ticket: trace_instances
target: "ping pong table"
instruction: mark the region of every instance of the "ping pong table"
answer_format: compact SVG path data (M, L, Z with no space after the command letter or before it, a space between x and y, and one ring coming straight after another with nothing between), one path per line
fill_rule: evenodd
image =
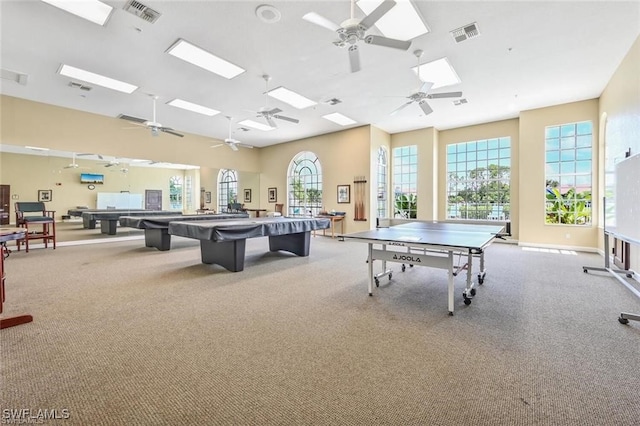
M119 222L121 226L139 229L144 229L145 235L145 247L154 247L161 251L165 251L170 250L171 242L171 236L168 231L170 222L175 221L192 221L249 218L249 213L214 213L216 214L178 215L154 216L121 216Z
M386 276L392 279L392 271L387 269L386 262L395 262L402 263L402 271L405 271L405 264L443 269L448 270L448 310L450 316L454 314L454 277L461 271L466 269L466 286L463 292L464 304L469 305L476 292L472 276L473 257L480 257L478 283L482 284L486 274L484 262L484 250L497 238L502 238L504 225L481 225L462 223L410 220L405 220L392 226L378 228L371 230L341 235L342 240L368 243L369 296L373 296L373 285L379 286L379 278ZM374 274L374 260L382 260L382 272ZM456 265L456 256L461 258L466 255L466 262Z
M217 264L233 272L238 272L244 270L244 264L246 245L246 239L258 237L269 237L269 250L273 252L281 250L290 252L300 256L309 256L311 230L326 229L331 225L329 219L299 217L261 217L259 218L212 220L206 221L173 221L169 223L169 234L200 240L201 254L201 262L207 264Z

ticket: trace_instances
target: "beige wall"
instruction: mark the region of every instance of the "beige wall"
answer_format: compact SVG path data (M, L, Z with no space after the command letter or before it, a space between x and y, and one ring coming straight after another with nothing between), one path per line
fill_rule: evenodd
M616 159L623 158L625 152L630 148L632 154L640 154L640 36L634 44L614 74L600 97L599 114L603 122L603 127L601 144L605 147L604 164L601 168L601 177L605 175L604 171L613 171ZM631 268L636 271L640 271L640 246L631 246ZM607 191L604 195L614 188L612 182L607 182ZM603 248L603 242L601 237L598 246Z
M598 117L598 100L593 100L573 103L521 112L519 121L520 147L520 166L518 172L520 181L518 206L520 221L518 238L521 244L552 245L570 248L594 248L597 243L597 230L596 224L600 206L597 188L597 153ZM555 225L545 224L545 126L592 120L594 137L593 186L593 225L585 226Z
M369 125L357 128L262 148L260 161L262 173L260 181L261 206L274 211L274 203L267 203L267 189L273 187L277 189L277 203L283 203L286 212L287 206L287 172L294 157L302 151L312 151L318 158L322 167L323 185L323 204L326 210L346 211L345 232L352 232L368 229L372 222L371 217L366 221L354 221L354 203L353 182L355 176L365 176L366 181L371 182L370 173L371 130ZM337 185L351 184L351 202L347 204L337 204ZM365 211L370 211L370 205L365 205ZM365 201L369 201L369 192L365 196ZM374 139L380 140L379 134Z

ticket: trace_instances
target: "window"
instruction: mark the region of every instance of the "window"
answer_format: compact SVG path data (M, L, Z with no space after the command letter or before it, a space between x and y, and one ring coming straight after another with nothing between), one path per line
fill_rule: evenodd
M393 163L394 211L394 217L401 218L417 218L417 145L393 148Z
M511 157L510 137L495 138L451 144L447 146L447 219L494 220L508 220L510 216L510 185Z
M289 167L287 183L288 187L287 196L288 205L287 210L287 216L309 216L317 215L323 209L322 204L322 171L320 163L316 155L311 152L301 152L294 158Z
M380 146L378 150L377 167L377 187L376 191L377 197L377 218L384 218L388 217L387 212L387 177L388 169L386 148Z
M592 183L592 125L590 121L546 127L545 132L545 223L552 224L586 225L591 223L592 217L591 205Z
M171 210L182 210L183 204L183 181L181 176L174 176L170 178L170 189L169 193L170 207Z
M219 171L218 180L218 212L227 212L229 208L229 203L237 203L238 185L236 171L225 169Z
M193 204L193 183L192 185L193 180L192 176L187 175L185 178L185 209L188 211L193 210L194 205Z

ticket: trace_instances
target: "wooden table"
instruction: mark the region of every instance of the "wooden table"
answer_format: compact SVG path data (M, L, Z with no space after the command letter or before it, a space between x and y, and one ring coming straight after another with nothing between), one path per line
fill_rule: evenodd
M246 208L245 208L241 210L243 210L247 212L255 212L256 216L256 217L260 217L260 213L262 212L266 212L268 210L264 209Z
M0 313L2 313L2 309L5 298L5 275L4 262L5 258L9 256L10 251L6 248L6 242L10 241L24 239L26 231L24 228L1 227L0 230ZM8 328L33 321L33 317L30 315L22 315L14 317L0 319L0 329Z
M339 222L341 226L341 233L344 234L344 221L345 215L318 215L315 217L322 218L327 218L331 220L331 237L335 239L335 225L338 221ZM323 235L326 235L326 230L323 230Z

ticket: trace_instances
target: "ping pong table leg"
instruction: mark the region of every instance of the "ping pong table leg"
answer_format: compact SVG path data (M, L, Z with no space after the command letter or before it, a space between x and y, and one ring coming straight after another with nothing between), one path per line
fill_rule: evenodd
M466 286L463 295L465 305L471 304L471 299L475 294L475 289L473 288L472 273L473 275L472 269L472 265L473 253L469 250L467 261L467 271Z
M483 284L486 273L485 267L484 264L484 251L483 249L480 253L480 270L478 274L478 284L481 285Z
M454 269L453 252L449 250L448 255L448 266L449 264L448 273L448 311L450 316L454 316Z
M373 266L373 262L372 253L373 245L372 243L368 243L368 265L369 275L368 290L369 296L372 296L373 286L372 284L374 279Z

